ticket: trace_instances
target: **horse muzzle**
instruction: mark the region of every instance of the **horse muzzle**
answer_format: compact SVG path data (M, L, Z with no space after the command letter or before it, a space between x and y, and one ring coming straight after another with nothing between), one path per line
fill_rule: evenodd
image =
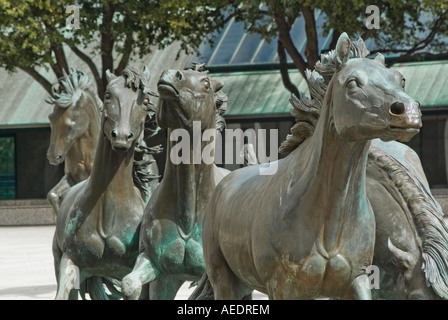
M53 155L49 153L47 153L47 158L48 160L51 165L58 165L64 162L65 158L64 155L61 154L57 155Z
M406 142L410 140L413 136L419 132L422 125L420 106L421 105L417 102L404 103L399 101L396 101L389 106L390 126L390 130L397 135L397 140Z
M111 137L111 145L113 150L118 153L126 153L130 148L134 139L134 134L132 133L120 133L115 129L113 130L112 130L110 135Z

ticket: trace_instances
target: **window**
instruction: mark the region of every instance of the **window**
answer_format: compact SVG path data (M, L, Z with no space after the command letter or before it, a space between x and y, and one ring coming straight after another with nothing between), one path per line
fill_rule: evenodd
M15 199L16 195L16 186L15 163L15 140L14 136L4 136L0 138L0 200L11 199Z

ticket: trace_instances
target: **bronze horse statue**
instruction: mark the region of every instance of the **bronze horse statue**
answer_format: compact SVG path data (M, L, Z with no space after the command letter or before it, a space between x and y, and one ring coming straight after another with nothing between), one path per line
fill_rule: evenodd
M56 186L48 192L47 199L52 206L56 216L59 209L59 205L65 192L74 185L86 179L91 173L97 145L100 133L102 102L97 94L91 79L81 71L72 69L70 73L59 80L52 87L52 93L47 102L54 105L53 111L49 116L51 127L50 144L47 153L47 157L51 165L59 165L64 162L65 174ZM153 155L161 151L160 147L147 148L144 140L136 147L134 167L134 183L141 190L145 203L158 184L158 168ZM154 112L148 112L145 130L145 139L149 138L156 134L158 130L154 116Z
M406 142L419 132L421 125L419 104L402 91L402 74L386 68L380 61L362 58L360 54L351 54L352 43L344 32L338 40L336 47L322 63L322 69L334 69L323 100L321 112L312 136L305 140L286 157L277 163L277 172L272 175L260 175L260 169L264 165L246 167L232 172L223 179L213 193L203 225L203 243L206 272L216 299L241 299L250 296L253 289L266 293L270 299L312 299L322 297L346 299L371 299L371 294L365 269L372 264L375 241L375 217L366 193L366 168L371 140L377 138L387 141L398 139Z
M380 267L381 283L373 292L374 298L389 299L448 299L448 228L443 219L442 209L432 195L418 155L409 147L396 141L386 142L374 138L370 147L367 165L367 193L375 215L376 225L376 238L373 265ZM291 111L297 122L291 130L291 134L279 149L280 153L290 153L313 134L317 123L327 87L336 70L329 64L317 62L315 71L306 73L312 100L303 95L299 97L292 96L290 101L293 107ZM365 58L369 53L363 41L360 39L352 44L352 54ZM375 59L384 64L384 56L378 55ZM328 55L322 55L322 61L328 60Z
M159 102L157 110L157 122L160 127L167 128L169 137L179 130L186 134L179 143L169 138L168 142L166 166L163 179L147 204L142 222L140 252L132 272L122 280L122 292L124 299L139 299L143 285L150 283L149 299L174 299L178 290L185 281L199 280L205 270L202 249L202 220L207 213L206 205L214 189L228 171L217 167L213 162L216 128L224 125L222 114L225 110L227 98L221 90L222 84L210 78L204 69L204 65L194 64L194 70L167 70L163 72L158 82ZM188 154L186 161L175 160L179 152ZM187 142L188 147L181 151L176 149L177 144ZM209 161L204 161L202 151L207 149ZM207 141L202 141L205 131L211 133ZM194 160L195 154L199 150L199 159ZM195 149L196 142L200 149ZM196 129L199 136L194 134Z
M58 280L57 299L76 298L78 293L74 285L74 277L78 277L79 283L86 283L86 280L93 279L89 287L89 292L105 290L101 287L100 277L118 281L131 271L138 253L139 231L145 205L140 192L134 184L133 177L134 150L137 143L142 137L148 110L155 111L149 97L152 93L148 91L149 70L145 67L142 73L127 67L119 77L107 72L108 84L105 91L100 134L91 175L85 180L75 185L67 191L60 205L53 244L53 251L56 275Z
M47 199L52 206L56 216L59 209L59 205L63 195L71 186L86 179L91 174L100 128L102 102L98 96L90 78L81 71L72 69L69 74L60 79L52 87L52 95L47 99L48 103L54 105L53 110L49 117L51 128L50 144L47 153L47 157L51 165L58 165L64 162L64 168L65 174L56 186L48 192Z

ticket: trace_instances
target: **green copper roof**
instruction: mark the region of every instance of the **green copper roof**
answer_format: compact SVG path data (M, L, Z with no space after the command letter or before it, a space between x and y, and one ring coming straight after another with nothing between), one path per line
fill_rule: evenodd
M223 90L229 97L226 118L288 116L290 108L289 101L290 93L284 88L279 70L227 72L210 74L211 76L224 84ZM32 78L22 72L9 74L4 70L0 70L0 127L24 127L49 125L48 115L53 108L43 101L48 95ZM406 79L406 92L421 103L423 109L427 110L444 108L448 109L448 61L428 61L424 62L403 63L392 66L403 74ZM308 89L305 81L299 72L295 70L290 70L289 74L292 82L303 92L308 96ZM156 81L161 70L153 71L152 80ZM152 61L148 65L157 64ZM158 61L157 57L152 58Z
M228 94L228 107L225 116L229 118L244 117L275 116L282 116L289 115L290 106L289 101L290 93L284 88L279 70L271 70L267 71L255 71L220 73L213 73L212 77L224 83L223 91ZM392 67L402 73L406 79L406 92L421 103L423 109L427 109L444 107L448 108L448 61L428 61L426 62L418 62L397 64ZM290 70L289 74L292 82L297 86L299 90L309 96L308 89L305 80L298 71Z
M227 117L239 116L272 115L280 115L289 114L289 103L290 93L284 88L280 74L278 70L271 70L269 71L255 71L212 74L211 76L224 84L223 90L228 96L228 106L225 115ZM290 71L290 77L292 82L298 85L300 91L307 91L307 84L298 71Z
M448 61L428 61L424 62L402 63L392 66L402 73L406 80L406 91L410 96L419 101L423 108L433 108L444 107L448 108Z

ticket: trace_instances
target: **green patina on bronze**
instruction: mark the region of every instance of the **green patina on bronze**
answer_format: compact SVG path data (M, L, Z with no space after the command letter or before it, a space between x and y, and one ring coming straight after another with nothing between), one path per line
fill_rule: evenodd
M123 75L119 77L107 72L108 80L105 96L97 148L91 174L87 179L73 186L65 193L59 209L53 247L58 288L56 299L76 298L77 292L73 275L77 274L82 294L89 293L95 299L117 298L117 290L113 288L125 275L130 272L138 254L138 250L140 226L145 205L140 191L134 184L133 174L135 146L143 136L145 121L149 111L156 112L150 100L151 94L148 89L149 71L145 66L143 72L138 72L131 68L124 69ZM111 295L105 293L103 283L110 289Z
M371 139L378 138L388 141L397 139L407 141L418 132L421 125L419 104L403 91L403 78L400 73L386 68L380 55L374 60L365 59L367 49L362 41L351 42L345 33L339 39L335 50L322 57L318 70L322 78L328 80L321 109L317 115L314 129L310 123L296 126L291 137L283 148L291 153L284 159L279 161L277 173L270 176L259 175L260 166L252 166L236 170L223 179L214 192L203 227L203 244L207 275L217 299L242 299L254 289L267 293L271 299L306 299L324 297L351 299L370 299L371 295L363 270L372 263L375 240L375 218L366 193L366 169ZM313 113L313 105L306 108ZM300 118L300 109L294 115ZM298 138L294 132L300 133Z
M47 102L54 105L53 111L49 116L51 127L50 144L47 153L47 157L51 165L58 165L64 162L65 174L58 184L49 191L47 198L54 210L56 216L64 193L72 186L88 178L91 172L95 155L100 129L102 103L94 89L91 79L82 72L72 69L70 73L62 78L52 86L52 93Z
M192 157L189 163L174 164L168 155L163 179L153 194L146 207L141 229L141 238L140 253L134 266L133 271L124 278L122 284L122 292L125 299L138 299L143 286L151 282L149 296L152 299L174 299L179 288L187 280L194 281L199 279L205 270L202 249L202 220L208 213L206 207L209 198L218 183L228 171L219 168L212 164L195 164ZM168 137L176 129L184 129L193 137L193 121L200 121L202 130L222 128L224 124L222 116L226 107L226 96L221 92L222 84L210 78L202 65L195 64L193 70L165 70L158 81L159 103L157 110L157 121L160 127L168 129ZM167 155L170 151L177 142L168 139ZM205 145L210 146L210 142L199 141L202 151ZM193 149L189 153L193 157ZM193 148L193 141L189 146ZM201 139L202 134L197 138Z

